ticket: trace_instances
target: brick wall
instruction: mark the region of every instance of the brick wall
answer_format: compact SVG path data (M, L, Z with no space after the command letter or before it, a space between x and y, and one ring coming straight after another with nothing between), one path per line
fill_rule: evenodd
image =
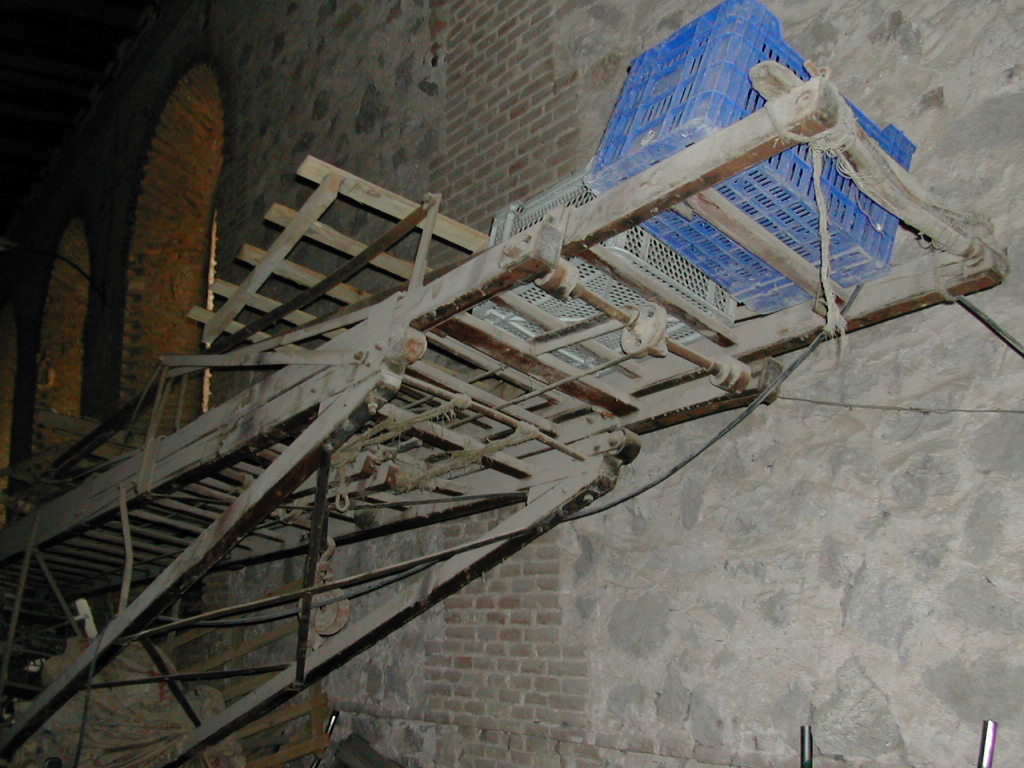
M563 576L563 563L554 532L522 551L444 602L444 629L441 638L428 640L426 663L427 693L424 709L434 721L468 728L481 734L483 740L465 747L472 760L465 764L485 768L508 764L508 754L496 762L488 756L487 744L498 738L505 744L509 738L542 737L558 740L577 740L585 738L588 666L585 648L567 639L563 620L568 594ZM453 526L446 533L446 546L452 546L483 534L491 527L478 518Z
M447 87L445 101L444 152L438 153L432 166L433 181L444 191L446 213L486 231L494 214L505 204L541 191L558 179L578 171L572 152L578 133L571 90L567 88L570 77L556 78L554 46L550 33L554 20L554 4L547 0L489 2L485 0L442 0L434 3L436 15L446 23Z
M210 256L210 241L214 198L223 157L223 112L215 75L207 66L199 66L185 75L168 99L155 130L138 201L128 265L122 371L122 400L134 396L145 386L160 355L198 350L200 328L186 316L190 307L205 304ZM186 422L199 413L202 386L199 377L189 377L184 396L182 418ZM177 404L174 396L163 422L166 431L172 429Z

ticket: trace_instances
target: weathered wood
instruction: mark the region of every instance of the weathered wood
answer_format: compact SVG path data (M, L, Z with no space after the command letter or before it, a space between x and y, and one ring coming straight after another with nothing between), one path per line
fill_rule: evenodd
M280 319L297 310L302 309L326 295L332 288L347 281L367 266L372 258L398 242L428 216L429 208L425 204L418 207L365 248L362 252L325 277L318 283L284 302L270 311L257 318L239 330L213 344L211 348L212 353L224 352L238 345L256 332L270 328ZM228 302L234 301L236 296L241 295L243 304L248 303L248 295L253 289L244 281ZM253 277L252 272L246 279Z
M468 314L455 317L445 323L443 331L480 350L499 361L526 372L548 384L555 384L578 374L579 370L550 355L537 358L532 355L527 343ZM618 415L626 415L639 409L639 402L629 395L597 381L579 379L562 382L557 389L592 405Z
M92 668L101 669L118 652L117 638L141 628L222 557L269 513L289 493L311 473L316 465L321 444L333 435L342 440L353 433L371 417L368 405L371 400L391 396L397 389L398 381L386 381L380 372L367 376L323 407L318 417L222 515L169 565L131 604L112 619L103 632L58 678L41 693L3 735L0 741L0 754L10 757L36 727L67 701Z
M948 296L964 295L998 285L1005 276L1005 268L999 255L980 248L977 259L967 261L944 254L932 254L895 267L889 275L867 285L853 304L847 316L847 331L852 332L904 314L947 301ZM641 434L723 410L746 405L755 394L724 397L709 384L692 381L686 374L665 376L656 393L639 396L643 406L629 421L628 428ZM736 356L748 363L782 354L806 346L821 332L822 320L802 306L795 306L756 321L740 324ZM686 383L685 390L677 385Z
M202 338L205 343L210 343L219 336L245 305L249 296L257 292L266 280L273 274L275 265L284 260L308 229L329 207L337 198L343 178L336 174L327 174L322 178L316 191L311 194L297 216L278 236L268 250L263 260L248 274L238 290L216 313L212 321L204 327Z
M323 279L324 274L289 260L285 260L274 266L274 274L281 279L302 287L312 287ZM368 298L371 294L348 284L342 283L328 291L327 296L344 304L348 304ZM253 266L263 260L267 252L250 245L244 245L235 260Z
M277 310L281 305L280 301L260 294L256 294L248 299L247 306L264 313ZM211 286L214 294L226 299L231 297L237 291L239 286L218 277ZM298 310L281 317L281 319L295 325L301 325L316 319L316 316L304 311Z
M358 240L342 233L319 221L314 223L306 233L306 238L352 257L365 250L366 245ZM385 251L373 257L369 264L402 280L408 280L412 272L412 263ZM281 226L287 226L297 215L296 211L280 203L274 203L265 215L266 220Z
M346 181L342 195L397 219L405 218L417 205L403 197L363 179L347 171L335 167L312 156L307 156L296 173L301 177L316 183L331 175L339 175ZM488 236L448 217L440 215L435 228L436 237L475 254L489 245Z
M436 194L429 194L425 203L428 207L428 211L422 226L418 246L413 265L413 270L409 278L409 284L407 290L412 291L418 290L423 287L424 278L428 270L427 262L429 254L429 250L441 202L441 196Z
M248 352L262 351L286 344L292 344L358 323L384 306L390 307L398 322L421 331L428 331L453 316L512 287L519 285L551 270L557 262L561 238L560 233L548 224L543 223L519 234L512 240L479 253L447 272L437 270L425 287L413 293L393 292L381 300L346 308L309 325L292 330L250 346Z
M812 297L818 296L821 291L820 273L817 268L761 226L719 192L712 188L688 198L687 203L698 214L742 247L755 254L763 261L788 278ZM848 300L850 291L832 280L832 290L841 305Z
M310 654L307 660L307 680L311 682L320 679L358 654L523 547L539 535L559 517L584 506L613 487L617 469L600 457L592 457L573 470L573 476L537 489L526 506L505 520L480 539L489 542L431 567L414 580L407 582L393 598L348 625ZM181 752L166 768L173 768L182 764L199 751L285 702L296 694L294 666L283 671L251 693L228 707L219 716L193 731L182 746ZM503 534L510 537L502 541L492 541Z
M772 100L763 108L627 180L583 206L565 211L566 255L582 255L587 248L635 226L659 212L740 172L794 145L798 136L811 136L834 126L838 118L838 102L843 99L820 78L813 78L786 95Z

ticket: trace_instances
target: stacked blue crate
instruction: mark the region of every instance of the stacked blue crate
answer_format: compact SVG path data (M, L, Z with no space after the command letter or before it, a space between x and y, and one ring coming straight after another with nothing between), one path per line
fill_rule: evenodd
M603 192L665 158L758 110L764 103L749 79L749 69L761 60L776 60L807 79L803 57L783 40L780 21L757 0L726 0L635 60L587 181L596 192ZM820 264L820 245L809 147L800 144L716 186L717 190L812 264ZM689 220L672 210L651 219L643 226L699 266L740 301L761 314L776 311L808 299L806 292L698 216ZM861 192L829 158L822 179L829 205L833 277L840 285L851 287L889 272L898 219ZM851 104L863 130L904 167L909 167L915 146L893 125L882 130Z

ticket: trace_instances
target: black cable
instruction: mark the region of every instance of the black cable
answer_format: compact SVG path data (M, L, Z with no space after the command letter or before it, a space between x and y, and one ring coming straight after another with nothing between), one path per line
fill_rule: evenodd
M314 608L323 607L346 600L358 598L384 588L400 581L411 577L434 565L439 560L446 559L447 555L439 555L436 559L410 568L397 574L386 580L360 591L351 592L314 604ZM232 627L272 622L292 617L298 613L298 608L290 608L258 616L226 620L211 620L194 622L193 627Z
M570 522L598 514L633 499L659 485L680 471L722 439L747 418L778 389L781 384L830 336L823 330L801 354L798 358L791 362L768 386L764 388L744 410L697 450L656 478L621 497L591 508L586 508L564 519L560 522ZM848 311L861 289L857 286L843 310Z
M993 319L989 316L973 303L969 301L963 296L957 296L955 301L983 324L1020 356L1024 359L1024 346Z
M84 736L87 728L93 682L98 659L102 645L102 640L106 627L94 641L96 649L91 658L88 673L80 727L72 768L78 768L84 743Z

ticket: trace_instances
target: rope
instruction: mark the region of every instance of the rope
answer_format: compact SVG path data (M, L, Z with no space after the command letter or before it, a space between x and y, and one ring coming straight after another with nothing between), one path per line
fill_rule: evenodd
M839 336L845 341L846 321L841 313L832 288L830 273L831 247L828 220L827 203L821 182L824 150L818 148L811 144L814 189L819 216L818 223L821 246L821 254L819 276L826 309L824 332L830 338Z

